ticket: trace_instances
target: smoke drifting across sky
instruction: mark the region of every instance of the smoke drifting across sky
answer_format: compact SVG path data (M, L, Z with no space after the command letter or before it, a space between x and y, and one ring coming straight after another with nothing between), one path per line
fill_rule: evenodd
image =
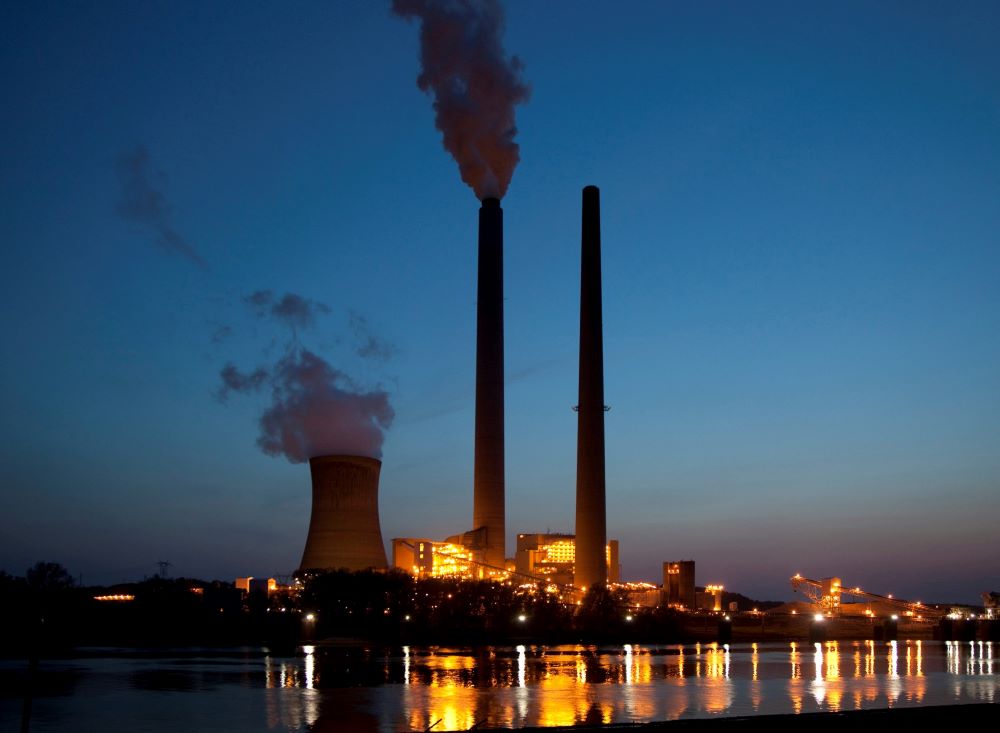
M366 391L353 382L348 375L332 366L325 359L299 344L298 332L315 325L318 316L328 314L330 307L290 292L278 299L271 291L259 290L243 298L257 318L275 318L290 330L291 336L284 353L274 364L245 372L229 362L220 372L222 384L216 396L224 403L231 393L251 394L261 392L269 393L270 403L260 416L257 444L268 455L284 455L291 463L301 463L316 455L342 454L359 455L380 458L385 432L391 425L395 415L386 391L378 389Z
M355 310L350 310L349 315L349 323L355 339L354 348L359 357L385 362L392 358L396 352L395 346L379 337L373 333L368 323L367 318Z
M156 179L163 179L163 173L153 168L148 151L143 145L122 154L115 163L121 186L121 198L117 207L118 212L124 219L149 227L156 236L156 243L166 251L179 254L203 269L208 270L207 263L197 251L173 226L170 207L163 192L155 184Z
M521 78L522 62L515 56L506 58L501 42L504 26L503 12L498 0L393 0L392 11L400 17L420 20L420 58L422 67L417 79L418 88L433 95L436 127L443 133L443 145L459 164L462 180L472 187L478 198L503 197L508 189L514 170L520 158L519 146L516 142L515 107L528 99L529 89Z
M319 316L328 314L332 311L326 304L302 297L294 293L287 293L277 300L271 290L258 290L243 298L244 302L252 308L257 316L261 318L269 316L273 317L287 326L295 333L314 325Z

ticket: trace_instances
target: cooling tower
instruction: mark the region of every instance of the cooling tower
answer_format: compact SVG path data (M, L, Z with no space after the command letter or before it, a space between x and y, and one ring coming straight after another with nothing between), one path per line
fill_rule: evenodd
M485 528L485 563L500 568L504 568L505 552L504 430L504 343L503 320L503 213L498 198L487 198L482 201L479 222L475 431L474 464L474 529Z
M576 558L574 585L581 589L607 583L607 568L605 555L606 536L605 461L601 264L599 188L587 185L583 190L581 254L581 293L576 512Z
M344 568L349 570L384 569L387 563L380 527L378 507L378 486L381 464L378 459L356 456L318 456L310 459L312 483L312 510L309 530L299 570L324 570Z

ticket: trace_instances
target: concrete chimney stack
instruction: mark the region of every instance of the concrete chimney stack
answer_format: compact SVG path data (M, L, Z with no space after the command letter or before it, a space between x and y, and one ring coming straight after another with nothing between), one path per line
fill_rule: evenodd
M474 462L474 530L485 529L485 560L487 564L503 569L505 558L505 476L504 453L504 340L503 317L503 211L497 198L487 198L482 201L479 217L475 435Z
M583 188L581 259L581 294L576 511L575 587L588 589L597 584L607 584L606 544L606 512L604 408L600 213L599 190L595 185Z
M359 456L318 456L310 459L312 482L312 510L309 531L299 571L346 569L354 571L371 568L384 569L387 565L378 512L378 487L381 464L380 460Z

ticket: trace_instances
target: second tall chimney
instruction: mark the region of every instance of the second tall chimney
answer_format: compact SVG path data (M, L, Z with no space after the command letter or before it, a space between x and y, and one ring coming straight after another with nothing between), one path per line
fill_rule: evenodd
M606 537L605 458L601 262L600 215L599 190L595 185L583 188L581 259L581 292L577 467L575 562L574 586L586 589L607 582Z
M504 341L503 318L503 213L498 198L487 198L482 201L479 221L475 434L474 473L474 529L485 529L485 561L489 565L503 570L505 557L504 421Z

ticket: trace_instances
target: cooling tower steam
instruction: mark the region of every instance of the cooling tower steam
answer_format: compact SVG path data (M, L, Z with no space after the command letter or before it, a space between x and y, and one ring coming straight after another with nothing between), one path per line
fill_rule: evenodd
M436 127L443 133L443 145L458 163L462 180L473 188L478 199L501 198L505 195L520 156L516 141L515 107L529 98L529 88L521 78L522 63L516 56L506 57L501 43L504 27L503 12L498 0L393 0L392 10L399 17L420 20L420 47L421 71L417 78L418 88L433 95Z
M328 305L290 292L281 296L263 288L241 298L258 322L277 323L286 333L286 344L279 358L246 372L230 362L220 370L221 384L215 395L221 402L226 403L231 393L270 395L270 402L260 415L257 445L267 455L284 456L292 463L302 463L317 455L349 455L380 459L385 432L391 425L395 415L387 392L378 388L366 390L353 381L348 374L334 367L322 357L302 345L300 337L333 311ZM383 361L391 357L394 347L374 334L361 314L350 310L352 328L356 331L360 322L373 350L378 347Z
M227 364L220 373L223 383L218 395L223 400L230 392L246 393L269 390L271 401L260 417L257 444L265 454L276 456L283 455L292 463L302 463L317 455L345 454L380 458L385 431L390 427L395 415L387 391L362 391L345 375L316 354L302 347L293 347L271 369L259 368L246 375L232 364Z
M290 329L293 335L314 325L319 317L331 313L330 307L323 303L306 298L295 293L290 292L278 299L271 290L258 290L243 298L244 303L254 310L255 314L258 318L272 317Z

